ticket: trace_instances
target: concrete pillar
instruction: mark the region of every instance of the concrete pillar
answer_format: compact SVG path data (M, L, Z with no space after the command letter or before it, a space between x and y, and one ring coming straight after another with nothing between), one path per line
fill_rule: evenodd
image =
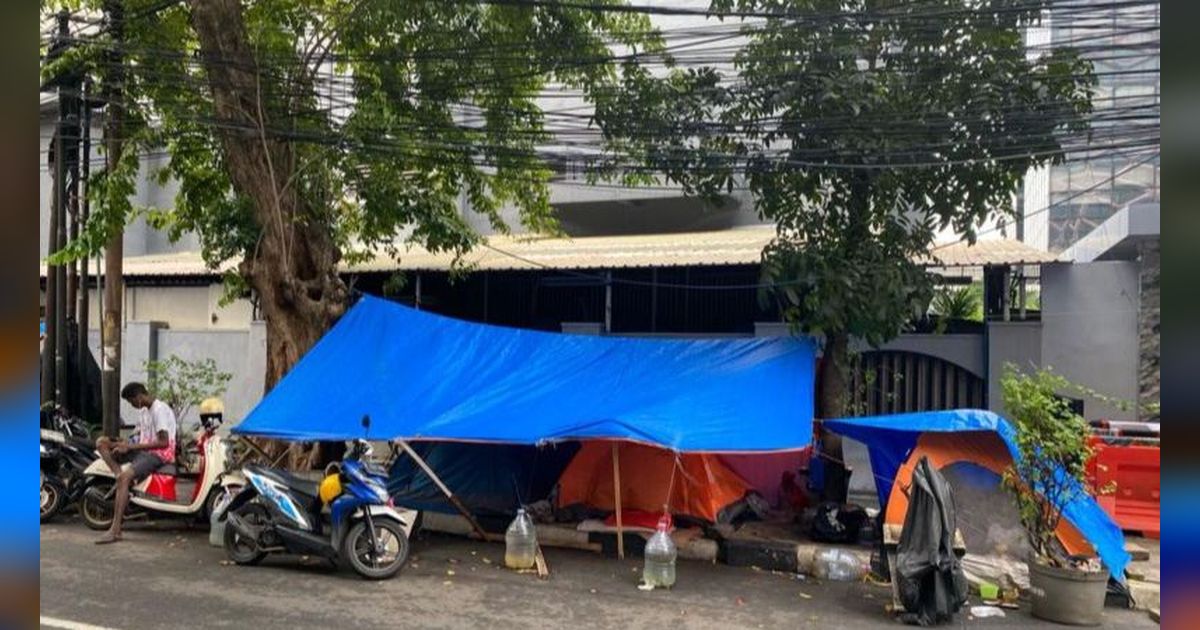
M1042 322L1010 322L992 321L987 323L987 387L988 409L1003 414L1003 403L1000 382L1006 363L1012 363L1022 370L1030 371L1042 365Z

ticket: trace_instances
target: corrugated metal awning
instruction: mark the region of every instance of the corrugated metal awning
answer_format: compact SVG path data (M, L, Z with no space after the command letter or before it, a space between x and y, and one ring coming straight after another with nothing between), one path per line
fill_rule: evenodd
M476 270L607 269L758 264L763 249L776 234L771 226L709 232L558 238L523 235L495 235L485 238L485 243L463 257L460 263ZM1055 262L1056 256L1018 241L998 239L981 241L970 246L963 242L935 246L927 263L935 267L971 267L993 265L1041 264ZM217 276L235 266L231 260L216 270L207 267L197 252L131 257L125 259L124 272L127 277L163 276ZM414 246L400 249L398 259L382 254L365 262L344 266L345 272L445 271L451 268L454 257L448 253L435 253ZM46 275L43 263L40 274Z

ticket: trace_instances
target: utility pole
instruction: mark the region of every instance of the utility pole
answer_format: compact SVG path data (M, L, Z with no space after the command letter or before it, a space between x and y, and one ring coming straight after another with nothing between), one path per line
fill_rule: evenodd
M78 376L79 408L77 412L88 421L95 420L86 416L92 409L88 403L90 395L86 368L90 354L89 341L89 283L89 259L85 256L80 261L79 287L77 293L76 317L78 344L78 357L77 364L80 372ZM90 175L91 143L91 121L90 82L85 80L82 89L81 151L79 161L79 182L76 187L79 213L76 221L81 231L86 224L91 211L87 197L87 181ZM81 182L83 193L79 193Z
M67 140L69 108L67 101L70 97L63 89L64 78L60 77L57 82L57 108L58 112L55 137L53 202L51 224L53 249L48 253L52 254L62 249L66 243L66 211L67 191L66 180L69 149ZM54 403L59 406L66 406L67 354L66 317L66 269L62 264L48 268L48 275L54 275L54 305L48 322L53 321L53 332L48 324L47 336L53 338L54 350L52 354L54 366ZM61 54L70 45L69 14L64 11L58 14L57 53Z
M66 181L63 188L64 196L61 203L63 210L61 219L64 230L62 247L79 237L80 191L80 122L82 74L73 72L60 92L60 107L64 111L63 156ZM63 358L65 388L63 392L65 406L74 413L82 415L83 407L80 385L84 381L83 364L77 363L71 355L70 338L78 321L79 267L87 264L86 259L69 261L64 271L65 285L64 300L61 307L62 317L62 334L59 351ZM73 362L76 368L73 372L70 368Z
M104 311L102 316L103 342L101 361L101 377L104 434L115 438L120 430L119 402L121 355L121 321L123 278L123 228L112 235L106 246L105 263ZM103 5L113 42L109 64L110 72L105 87L107 110L104 133L107 152L107 168L111 173L118 168L123 150L124 114L123 106L124 78L122 52L124 23L123 0L106 0Z
M68 131L66 98L60 85L58 92L58 120L56 136L54 198L55 229L57 233L55 239L56 251L60 250L66 245L66 212L67 190L66 184L68 145L67 139ZM55 369L55 403L59 406L66 407L67 371L66 356L68 352L66 312L67 308L66 297L67 279L65 265L54 265L53 272L56 278L55 289L54 327L55 349L54 357Z
M55 373L57 350L57 326L55 314L57 309L57 267L47 263L45 282L45 303L43 316L45 323L45 336L42 349L41 400L42 404L55 402ZM58 165L59 141L57 130L51 139L48 165L53 179L48 221L47 246L47 254L53 254L57 249L58 223L57 219L58 191Z

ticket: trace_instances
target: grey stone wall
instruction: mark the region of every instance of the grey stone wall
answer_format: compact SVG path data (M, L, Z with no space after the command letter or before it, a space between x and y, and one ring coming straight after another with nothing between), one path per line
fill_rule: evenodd
M989 409L1003 415L1004 410L1000 380L1007 364L1015 365L1019 370L1028 371L1041 366L1043 362L1043 346L1044 342L1043 323L1036 321L1010 322L995 321L987 323L987 361L988 365L987 400Z
M1139 348L1138 398L1141 409L1140 419L1157 422L1160 418L1157 411L1147 411L1148 406L1158 404L1160 399L1160 242L1156 240L1142 242L1140 249L1138 332Z
M1138 362L1139 264L1131 261L1099 261L1090 263L1047 265L1042 269L1042 365L1050 367L1073 382L1096 391L1110 399L1127 403L1125 409L1100 400L1084 399L1084 416L1088 419L1132 420L1135 416L1133 405L1138 397Z

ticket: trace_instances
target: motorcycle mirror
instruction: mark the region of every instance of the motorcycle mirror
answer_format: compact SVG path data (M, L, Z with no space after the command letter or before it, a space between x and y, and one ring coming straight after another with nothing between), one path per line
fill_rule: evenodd
M361 421L361 425L364 430L364 438L368 434L370 427L371 421L369 415L364 414Z

